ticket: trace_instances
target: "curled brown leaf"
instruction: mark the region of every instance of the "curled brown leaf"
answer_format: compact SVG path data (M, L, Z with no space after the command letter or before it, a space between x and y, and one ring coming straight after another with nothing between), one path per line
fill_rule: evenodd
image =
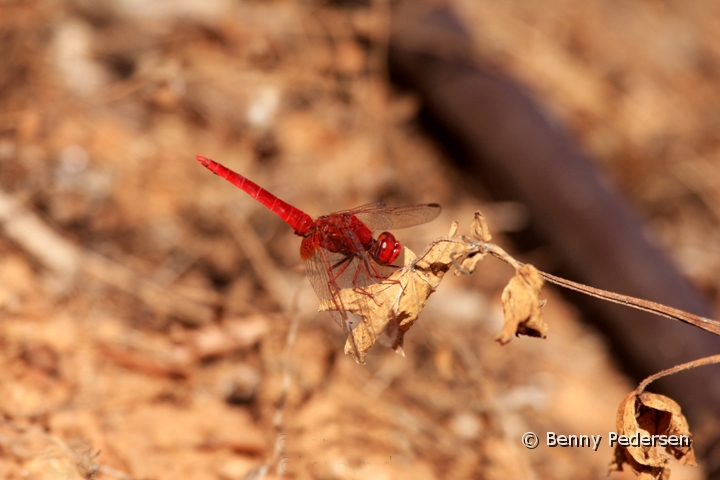
M499 343L504 344L508 343L513 336L524 335L545 338L549 327L543 321L541 309L543 303L539 298L540 290L544 282L538 270L531 265L526 264L517 270L515 275L505 288L501 297L504 314L504 326L496 338Z
M368 351L378 339L401 354L405 334L417 320L428 298L435 290L457 256L472 247L458 237L443 237L432 242L428 248L418 257L406 248L404 264L383 282L368 286L361 291L351 288L340 290L340 300L346 311L361 317L363 321L352 331L359 356L356 360L362 364ZM336 309L336 302L322 302L320 306L321 311ZM345 353L354 353L351 344L346 342Z
M627 396L619 406L617 418L617 433L631 439L635 438L639 440L624 446L617 443L609 471L623 471L623 464L628 464L632 470L639 478L656 479L668 479L670 472L668 461L671 457L659 450L663 443L649 441L657 436L681 438L688 438L688 444L684 445L680 441L678 445L665 444L665 451L683 463L689 465L696 465L691 436L688 425L679 405L669 397L647 392L639 393L637 389ZM638 441L645 437L646 442Z

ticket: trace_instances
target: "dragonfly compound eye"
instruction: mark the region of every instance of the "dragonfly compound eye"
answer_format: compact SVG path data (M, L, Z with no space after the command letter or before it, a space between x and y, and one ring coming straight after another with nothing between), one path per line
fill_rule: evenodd
M388 265L394 262L398 257L402 249L401 245L391 233L387 232L383 232L378 236L376 249L372 256L376 262L382 265Z

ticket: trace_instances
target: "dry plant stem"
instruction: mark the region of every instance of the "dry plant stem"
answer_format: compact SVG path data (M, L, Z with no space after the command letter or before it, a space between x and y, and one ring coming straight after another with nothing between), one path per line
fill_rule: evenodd
M635 391L636 395L641 394L647 387L651 383L663 377L698 367L720 363L720 354L718 354L689 362L675 366L652 375L643 380L638 386Z
M483 246L483 250L488 253L504 261L513 267L516 271L520 269L524 264L519 262L506 252L500 247L494 244L490 243L485 243Z
M286 398L292 383L292 378L290 374L290 367L292 363L292 348L295 343L299 326L299 313L298 303L301 290L299 287L293 297L293 310L291 316L291 321L289 330L287 336L282 358L283 378L283 386L281 400L274 418L273 424L279 433L282 428L283 415Z
M244 218L238 218L230 219L224 216L224 220L243 252L250 262L263 287L273 298L283 311L290 315L291 321L282 358L282 367L283 383L281 397L274 415L273 424L276 434L276 438L271 457L261 466L252 472L251 480L260 480L266 477L273 465L278 471L278 475L282 476L280 462L284 447L283 420L288 392L292 384L292 377L290 372L292 348L295 342L299 326L298 301L301 288L296 288L296 294L290 299L287 294L289 286L267 251L265 246Z
M546 273L539 271L543 279L551 283L594 297L662 316L693 325L712 333L720 335L720 322L657 303L595 288ZM491 243L483 243L482 250L508 263L517 271L523 264L517 261L500 247Z
M275 466L278 477L283 475L280 464L280 458L283 453L285 436L282 432L284 425L283 420L286 404L288 394L292 385L292 377L290 371L290 366L292 363L292 348L295 343L299 326L299 310L298 306L300 288L298 288L293 298L293 308L291 324L286 338L286 342L282 358L283 382L281 397L273 419L273 424L276 434L276 440L274 445L272 459L265 465L271 465Z
M594 297L662 316L675 320L690 324L720 336L720 322L710 319L691 314L687 312L657 303L628 296L606 291L567 280L544 272L540 272L543 278L547 281L566 288Z

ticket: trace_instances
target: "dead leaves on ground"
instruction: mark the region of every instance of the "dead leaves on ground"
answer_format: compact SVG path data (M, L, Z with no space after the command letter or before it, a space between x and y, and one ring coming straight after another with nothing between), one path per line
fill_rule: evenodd
M270 321L266 315L258 315L242 318L227 318L219 325L211 325L195 330L175 330L173 342L168 342L166 336L160 335L154 336L148 333L134 332L123 340L117 340L122 334L118 331L120 326L116 324L109 325L97 340L97 347L101 355L115 364L131 370L151 375L180 378L188 378L191 366L206 360L230 355L251 347L261 341L269 330Z
M404 335L416 321L428 298L436 289L452 266L457 267L457 273L472 274L478 263L489 253L510 263L517 272L503 292L502 300L505 316L505 325L497 339L502 344L509 342L513 335L525 335L545 337L548 328L542 319L539 295L543 281L538 271L534 267L518 263L497 246L489 242L490 236L484 217L477 211L471 227L471 237L457 235L457 223L452 225L448 236L436 239L418 257L406 248L404 264L385 281L370 286L361 291L351 288L340 290L340 303L348 311L362 318L362 322L352 331L359 355L357 363L363 363L368 350L378 341L392 348L399 354L403 354ZM320 304L320 311L337 309L336 302L330 301ZM354 354L352 345L347 341L344 352Z

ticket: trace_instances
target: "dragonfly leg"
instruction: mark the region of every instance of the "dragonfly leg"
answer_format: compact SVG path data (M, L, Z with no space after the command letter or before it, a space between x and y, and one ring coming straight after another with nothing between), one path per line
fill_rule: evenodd
M337 284L336 280L345 272L352 262L354 256L349 255L332 265L331 270L333 276L329 277L328 284L330 288L331 292L339 292L340 288ZM361 267L358 267L353 278L353 288L368 296L374 300L374 295L357 284L357 281ZM385 278L381 276L378 278Z
M376 305L381 306L383 302L379 302L375 299L374 295L358 284L358 278L362 269L364 269L365 273L368 277L378 279L382 282L387 282L395 284L400 284L399 280L389 280L386 276L379 272L375 265L369 261L367 257L363 257L361 263L358 267L353 278L353 285L356 290L372 298Z
M337 316L334 316L335 320L338 321L350 344L356 359L361 358L360 353L353 334L354 325L350 315L345 309L339 294L340 288L336 281L347 268L353 257L344 257L340 261L328 268L327 285L328 292L330 295L330 300L335 304ZM322 263L328 266L327 258L321 248L320 253L323 259ZM334 270L340 267L340 272L335 273Z
M349 266L354 256L348 255L343 258L339 261L333 265L332 265L330 269L333 275L334 276L329 277L329 285L335 287L339 292L339 288L336 281L345 271ZM339 272L335 270L339 268Z
M371 262L365 259L365 268L368 276L379 279L382 282L388 282L394 284L400 284L400 281L396 280L390 279L378 271L377 267ZM396 268L400 268L393 265L388 265L384 267ZM356 282L357 276L357 271L355 280Z
M368 261L367 257L361 257L360 266L359 264L354 274L352 284L354 289L368 296L374 300L374 295L360 285L358 283L358 279L363 267L368 277L383 280L387 279ZM331 269L333 276L329 278L329 286L338 290L339 291L336 281L347 269L350 265L355 257L351 255L349 255L332 265ZM381 305L376 300L376 304Z

